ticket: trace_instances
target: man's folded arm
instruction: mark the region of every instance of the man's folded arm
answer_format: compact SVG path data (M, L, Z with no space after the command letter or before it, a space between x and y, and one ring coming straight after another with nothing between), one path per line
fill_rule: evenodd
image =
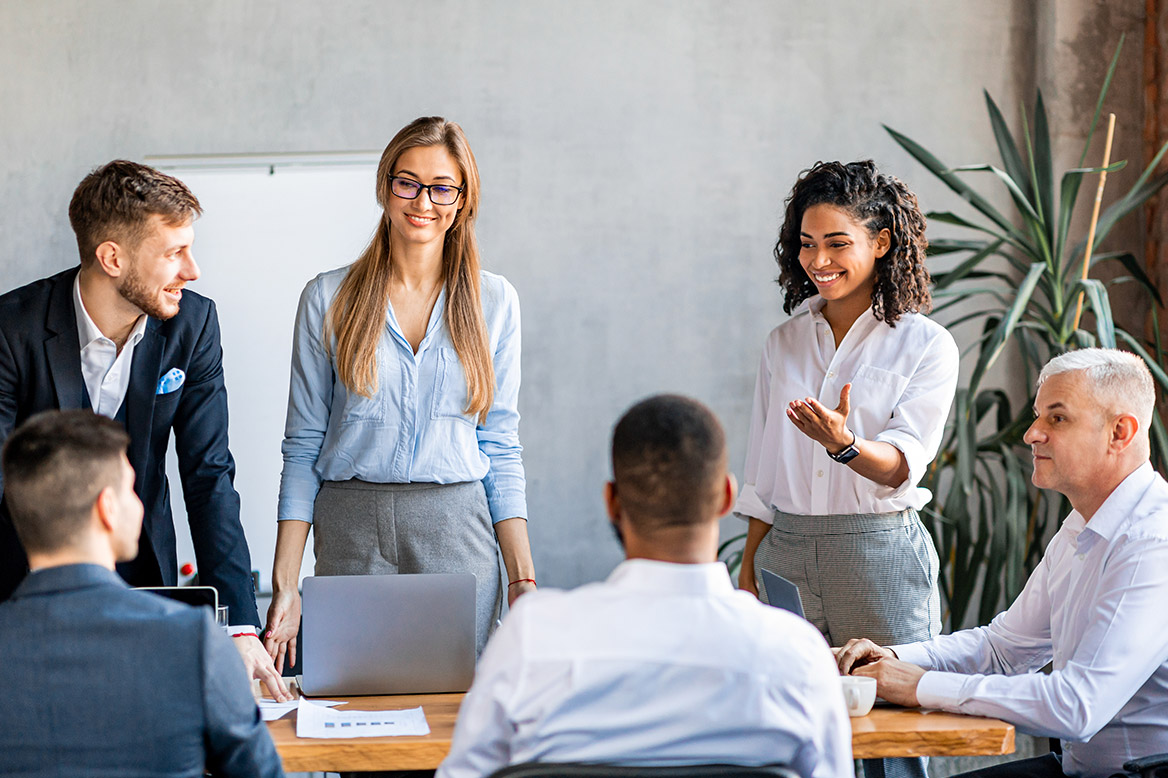
M1069 657L1055 657L1055 669L1049 674L1030 672L1013 675L963 675L947 672L926 673L918 685L917 696L923 706L1006 719L1024 731L1074 741L1087 740L1113 719L1163 661L1164 646L1168 645L1168 620L1163 618L1164 601L1168 596L1168 540L1128 540L1119 548L1094 588L1097 593L1093 620ZM915 649L905 647L910 658Z
M969 674L991 674L1014 675L1042 668L1049 660L1051 651L1050 604L1048 580L1048 559L1044 557L1014 602L986 626L964 630L918 643L890 646L898 658L929 670Z

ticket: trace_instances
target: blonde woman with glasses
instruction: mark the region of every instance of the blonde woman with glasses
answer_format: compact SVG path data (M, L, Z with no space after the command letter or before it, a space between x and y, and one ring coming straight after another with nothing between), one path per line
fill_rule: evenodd
M294 665L300 612L298 577L309 530L313 528L316 575L471 572L477 577L476 644L480 653L500 613L504 590L509 602L536 586L526 527L525 479L519 438L520 314L517 292L503 277L481 270L474 227L479 201L479 177L474 157L459 124L428 116L403 127L382 153L377 175L377 196L384 213L369 245L354 264L317 275L302 293L296 318L278 514L279 524L265 643L281 670L286 659ZM500 549L508 581L500 581Z

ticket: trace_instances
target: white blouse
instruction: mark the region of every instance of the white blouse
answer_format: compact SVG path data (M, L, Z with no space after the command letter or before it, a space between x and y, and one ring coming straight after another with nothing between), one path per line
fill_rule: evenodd
M734 512L772 523L772 509L803 515L884 513L922 507L932 498L928 489L916 487L938 451L958 380L959 354L955 341L944 327L921 314L903 313L893 328L867 311L858 318L836 349L830 325L822 315L823 299L815 296L769 334L764 348L757 379L743 484ZM894 488L879 485L830 458L824 448L800 431L784 413L791 400L813 397L828 408L837 408L842 387L851 382L850 409L847 425L859 438L887 442L904 453L910 472L905 482Z

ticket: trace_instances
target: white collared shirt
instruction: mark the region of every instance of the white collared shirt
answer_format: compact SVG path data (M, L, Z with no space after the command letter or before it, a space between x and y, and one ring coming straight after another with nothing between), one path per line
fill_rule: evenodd
M923 507L930 500L929 490L916 487L938 450L958 380L959 350L946 328L918 313L904 313L893 328L873 316L870 308L858 318L836 349L831 327L822 314L823 298L815 296L770 333L764 348L758 373L742 488L734 510L738 514L771 523L773 509L800 515L883 513ZM790 401L812 397L831 410L839 405L841 389L851 382L849 427L859 438L887 442L904 453L910 471L907 480L895 489L879 485L830 458L824 447L801 432L785 414Z
M918 683L917 696L923 706L1004 719L1026 732L1063 739L1063 771L1072 776L1110 776L1130 759L1168 751L1168 542L1168 484L1146 463L1127 477L1111 494L1088 523L1073 510L1046 549L1044 557L1015 602L987 626L893 649L901 659L929 669ZM1049 675L1036 672L1050 660L1054 668Z
M733 589L724 564L687 565L631 559L619 565L606 582L590 584L569 592L544 590L522 596L488 644L459 714L450 753L438 770L438 778L479 778L505 765L531 761L572 762L618 762L626 764L788 763L802 776L852 776L851 731L833 658L822 636L809 623Z
M144 335L147 318L145 314L140 315L129 335L120 353L112 340L104 336L90 316L81 298L78 273L73 286L73 298L78 329L82 374L93 412L111 418L116 415L126 396L130 379L133 351Z

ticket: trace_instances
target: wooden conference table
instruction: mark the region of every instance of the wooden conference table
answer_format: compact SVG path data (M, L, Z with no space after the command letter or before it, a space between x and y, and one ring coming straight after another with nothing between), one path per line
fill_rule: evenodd
M423 707L431 732L428 736L342 739L298 739L295 733L296 711L267 724L287 772L390 770L418 770L435 769L448 752L457 714L463 694L376 696L344 698L350 702L338 710L378 710ZM852 719L854 755L856 759L884 757L994 755L1014 753L1015 727L999 720L915 709L881 707L873 710L868 716Z

